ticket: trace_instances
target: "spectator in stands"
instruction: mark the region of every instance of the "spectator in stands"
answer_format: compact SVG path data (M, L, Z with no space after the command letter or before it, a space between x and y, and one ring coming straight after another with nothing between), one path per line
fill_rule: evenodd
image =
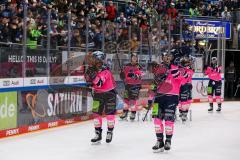
M28 47L32 49L36 49L39 41L40 41L41 36L43 36L41 32L42 30L42 26L40 25L35 24L35 25L30 27L29 29L28 38Z
M103 33L99 30L101 29L96 28L95 31L95 33L93 39L95 46L96 49L98 50L102 48L102 44L104 36L103 38Z
M145 30L148 29L149 23L148 18L147 20L147 15L143 15L141 18L140 23L139 25L141 29Z
M51 22L50 36L51 34L51 45L54 49L58 44L58 40L60 39L60 34L58 26L58 21L54 20Z
M117 18L116 22L120 24L119 27L122 28L126 28L127 26L127 19L125 17L123 12L121 12L119 17Z
M161 14L168 12L167 11L167 4L166 0L160 0L156 3L155 7L158 13Z
M235 1L233 0L224 0L226 1L222 1L224 2L224 6L226 6L229 10L233 10L234 8Z
M191 17L196 17L200 15L200 13L198 7L199 6L194 6L193 4L193 8L192 6L189 10L190 17L193 18Z
M131 2L128 3L128 5L126 5L125 14L127 18L128 18L135 15L136 13L136 8L134 4L135 3L131 1Z
M92 7L89 11L89 15L88 13L90 21L93 22L91 21L96 19L96 11L94 7Z
M13 16L13 14L14 14L12 9L11 6L12 6L11 3L7 3L3 9L2 12L2 16L5 17L9 17L9 18Z
M9 27L9 38L10 42L17 43L21 43L22 41L23 34L22 27L22 23L20 22L18 17L12 17L12 19L9 25L10 29Z
M105 8L101 2L100 1L96 1L94 7L95 5L97 16L97 17L99 20L103 20L104 19L106 15L105 12Z
M161 36L160 43L159 41L160 45L161 51L165 51L165 50L168 46L168 41L166 40L168 40L166 35L162 34ZM164 31L161 32L164 33Z
M138 19L135 17L134 16L131 20L131 27L132 33L140 33L140 31L138 23ZM138 36L139 38L139 35Z
M73 13L75 13L79 18L83 16L86 16L87 15L89 10L87 4L86 6L85 0L79 0L76 5L76 7L72 9Z
M175 20L177 16L177 9L175 8L175 4L173 3L171 3L171 7L169 8L167 12L168 12L168 16L170 16L172 20Z
M118 22L120 28L127 28L128 24L132 26L132 31L134 34L138 33L137 37L139 38L140 28L144 29L153 28L156 23L157 18L161 16L162 28L167 32L168 24L168 16L171 16L172 22L171 26L172 33L178 33L179 25L178 18L180 13L186 13L186 9L190 17L203 15L206 16L222 16L223 19L230 20L234 19L234 14L230 13L237 8L239 4L236 0L229 0L214 2L214 3L196 0L180 1L154 0L131 1L118 8L114 5L112 0L108 1L105 8L101 0L28 0L27 4L28 24L28 39L36 39L38 44L46 44L47 26L47 14L49 9L51 9L51 21L56 21L56 29L52 23L51 26L51 39L52 47L62 45L67 45L68 18L71 18L72 23L71 26L72 30L78 35L76 28L79 28L80 39L80 43L85 43L86 37L86 17L89 17L90 22L89 27L89 41L90 41L97 37L95 34L99 34L96 29L97 27L101 33L103 25L102 24L103 20L107 20L111 22ZM18 0L0 0L0 42L7 42L22 43L23 31L23 11L24 1ZM104 36L112 39L116 36L116 32L108 32L106 31ZM33 38L33 28L41 33L38 37ZM77 39L77 43L73 43L74 46L79 46L79 42ZM227 6L227 11L223 10L224 6ZM116 23L113 27L115 27L113 30L116 30ZM67 14L71 12L71 17ZM124 34L126 30L122 30Z
M71 41L71 47L81 47L81 38L79 28L75 28L73 31L73 35Z
M139 47L139 43L138 38L136 34L134 34L130 42L130 49L132 53L137 52Z
M0 41L3 42L9 42L8 36L9 30L9 21L10 21L8 17L4 17L0 18Z
M224 10L221 14L222 18L222 19L227 20L231 20L231 13L229 12L227 7L225 5Z
M106 7L107 19L108 20L113 22L115 19L117 14L117 10L113 3L113 1L109 1L109 5Z
M104 20L105 20L106 16L105 8L101 7L98 7L101 9L97 9L97 11L96 18L101 21Z
M213 16L213 10L215 9L213 9L211 4L209 3L206 8L203 9L203 16Z
M186 11L189 12L189 9L193 7L193 2L192 4L191 0L188 0L185 4L185 8L184 9L188 10ZM188 14L189 13L187 13L187 14Z

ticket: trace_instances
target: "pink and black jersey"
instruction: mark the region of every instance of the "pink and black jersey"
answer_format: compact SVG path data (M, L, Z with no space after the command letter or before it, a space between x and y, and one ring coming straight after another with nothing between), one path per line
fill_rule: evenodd
M133 65L130 63L128 64L127 65L123 67L123 71L125 76L124 82L126 83L124 84L137 85L142 83L142 78L143 72L141 70L141 66L139 64Z
M219 81L221 80L221 71L222 67L221 66L215 67L210 66L208 67L207 68L205 72L206 76L207 74L210 80Z
M170 69L168 70L168 74L166 78L163 82L159 83L157 88L157 92L161 94L175 95L179 95L181 85L183 80L184 80L189 77L188 76L186 72L181 73L178 67L174 65L171 65Z
M87 82L91 83L93 88L96 93L101 93L110 91L116 88L116 83L114 79L113 75L109 69L109 68L104 65L103 65L101 69L98 71L94 71L96 76L94 76L94 79L92 79L88 76L90 75L85 74L85 78Z

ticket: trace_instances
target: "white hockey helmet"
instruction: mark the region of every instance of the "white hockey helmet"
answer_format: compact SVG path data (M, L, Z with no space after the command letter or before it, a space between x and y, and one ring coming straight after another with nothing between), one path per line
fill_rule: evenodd
M92 53L93 58L98 59L96 60L104 61L106 57L106 54L100 51L96 51Z

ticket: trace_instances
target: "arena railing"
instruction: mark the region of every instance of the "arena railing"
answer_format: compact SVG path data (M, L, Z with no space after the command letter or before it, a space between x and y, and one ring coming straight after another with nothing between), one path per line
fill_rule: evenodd
M149 29L144 30L138 27L131 26L122 27L121 24L115 22L103 21L101 28L102 40L98 42L98 47L89 34L88 34L82 39L81 47L75 47L72 44L72 40L74 29L71 25L72 24L71 13L66 13L68 14L67 31L66 38L67 36L67 44L64 46L56 46L56 49L51 49L53 48L51 44L53 40L50 34L51 10L49 10L47 23L48 29L48 33L45 40L47 42L45 46L39 45L34 49L29 48L26 40L27 38L27 26L24 30L23 44L4 43L0 44L1 45L7 45L12 47L14 45L18 46L18 52L21 51L23 59L26 62L27 55L30 50L30 53L36 52L40 52L49 59L51 58L51 52L55 51L56 52L67 54L66 58L71 57L70 55L73 51L78 52L88 53L90 51L101 50L107 53L129 54L135 53L139 53L139 55L149 55L149 61L151 61L153 55L159 56L163 52L166 50L170 51L173 46L172 37L179 41L181 47L183 42L185 40L183 36L185 31L189 31L192 37L191 40L191 49L193 53L194 49L194 45L195 41L193 33L189 28L183 28L183 22L180 16L180 21L174 29L173 26L175 25L171 19L165 20L161 18L151 26L151 30ZM92 29L89 25L89 21L88 16L85 20L86 32L87 33ZM51 71L51 64L47 63L46 70L47 73L43 75L50 75ZM161 33L165 36L166 45L161 45L160 42L162 40ZM25 75L26 73L23 68L21 75L25 77L29 75ZM21 67L26 68L26 63L23 63ZM203 18L207 18L205 17L195 17L190 19ZM164 27L161 22L165 22L166 24ZM210 19L215 17L207 17ZM209 42L206 36L206 41ZM161 32L163 28L165 31ZM27 10L26 6L24 9ZM189 16L184 16L185 18Z

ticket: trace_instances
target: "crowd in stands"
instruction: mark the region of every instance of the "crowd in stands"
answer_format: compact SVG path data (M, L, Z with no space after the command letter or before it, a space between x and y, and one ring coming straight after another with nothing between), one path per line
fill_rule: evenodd
M234 18L233 11L237 10L240 6L239 0L164 0L146 0L124 1L82 0L0 0L0 42L22 43L24 35L22 30L26 29L27 33L27 43L31 49L36 48L37 45L46 46L47 42L48 30L51 38L51 47L55 48L58 46L66 46L70 43L71 47L85 47L87 43L89 47L102 48L104 43L123 40L130 38L131 50L137 50L139 46L139 41L147 38L151 30L153 40L158 41L163 46L167 46L168 40L168 23L170 18L171 34L179 33L179 20L183 14L191 17L202 16L212 16L232 21ZM24 28L24 8L27 8L26 28ZM172 40L175 44L179 38L172 36ZM158 31L159 21L161 21L161 32ZM50 15L50 24L48 24L48 12ZM71 29L71 33L67 32ZM70 41L67 37L71 37Z

